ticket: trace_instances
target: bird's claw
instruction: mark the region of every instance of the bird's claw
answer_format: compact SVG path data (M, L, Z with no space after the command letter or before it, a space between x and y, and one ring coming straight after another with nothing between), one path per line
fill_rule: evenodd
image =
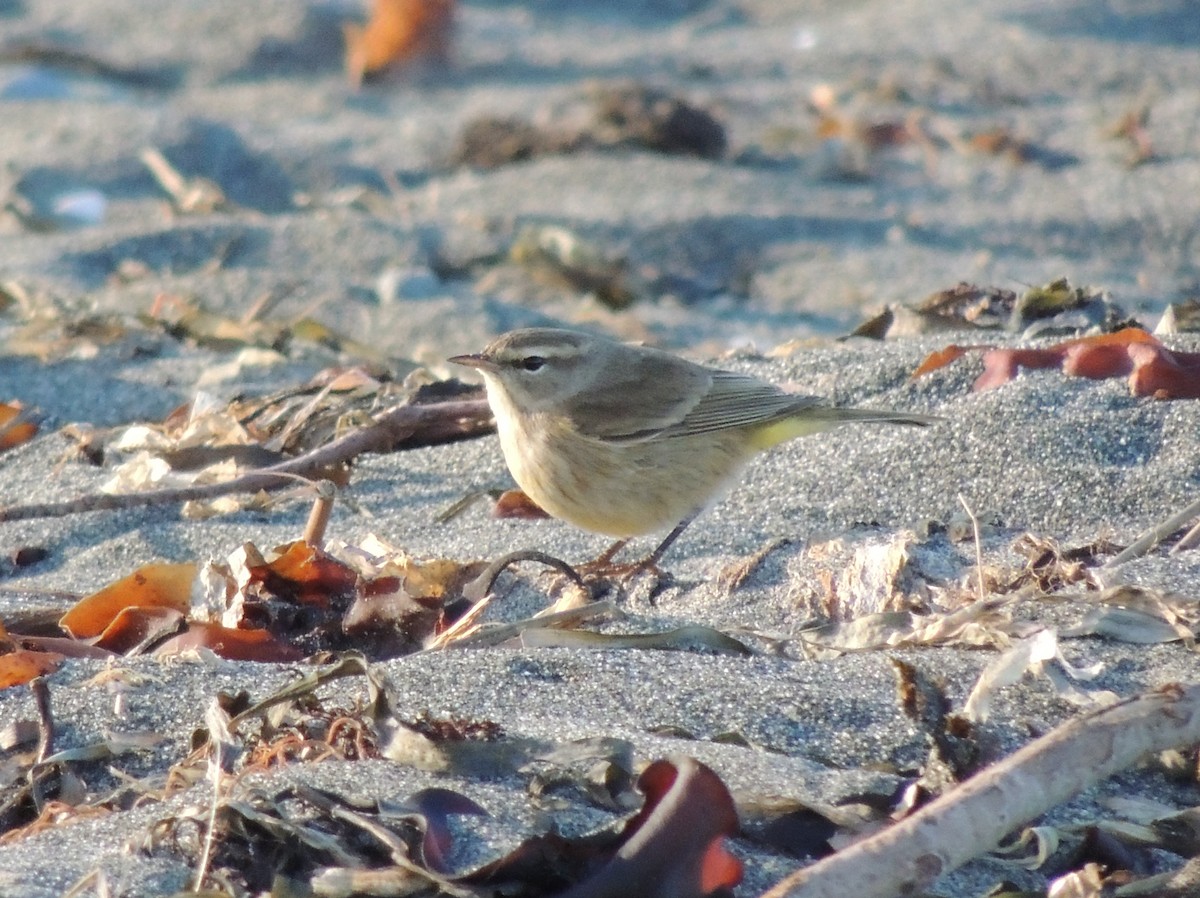
M602 556L596 560L577 566L576 571L589 583L597 582L611 585L623 593L630 589L636 582L646 578L649 585L648 598L652 600L675 583L674 576L660 567L655 557L651 556L637 561L618 563Z

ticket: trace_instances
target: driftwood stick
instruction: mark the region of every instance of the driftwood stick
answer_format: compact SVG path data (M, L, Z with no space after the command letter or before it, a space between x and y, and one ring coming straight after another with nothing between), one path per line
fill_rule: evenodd
M1102 569L1110 570L1126 562L1144 555L1161 541L1186 525L1200 514L1200 500L1197 500L1164 521L1146 530L1128 547L1105 563Z
M63 516L90 511L124 509L211 499L230 494L280 488L299 478L315 478L331 466L344 463L366 452L384 452L403 447L412 448L463 439L492 430L490 410L485 400L462 400L414 405L403 405L378 414L371 424L300 456L269 467L251 471L229 481L205 485L119 494L88 494L68 501L0 507L0 522Z
M980 773L899 823L787 877L760 898L885 898L919 893L941 876L994 847L1008 833L1088 787L1132 765L1147 754L1200 742L1200 684L1168 686L1070 721Z
M1197 522L1188 532L1184 534L1168 552L1169 555L1173 555L1196 548L1200 543L1200 522Z

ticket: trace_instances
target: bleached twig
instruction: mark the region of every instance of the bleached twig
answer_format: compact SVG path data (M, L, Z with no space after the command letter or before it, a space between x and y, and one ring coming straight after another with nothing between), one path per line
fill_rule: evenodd
M899 823L789 876L763 894L760 898L882 898L919 893L941 876L993 848L1008 833L1092 785L1132 765L1147 754L1200 742L1200 684L1167 686L1070 721L980 773Z
M389 451L399 444L429 445L474 436L492 430L491 413L486 401L481 399L398 406L378 415L370 424L305 454L270 467L254 470L228 481L195 486L117 494L98 493L85 495L68 501L0 507L0 522L62 516L98 510L111 510L209 500L234 493L276 489L294 480L296 476L312 479L332 466L345 463L364 453Z
M1145 554L1160 541L1178 530L1200 515L1200 499L1194 502L1166 520L1144 531L1132 544L1105 563L1102 568L1110 570L1126 562Z

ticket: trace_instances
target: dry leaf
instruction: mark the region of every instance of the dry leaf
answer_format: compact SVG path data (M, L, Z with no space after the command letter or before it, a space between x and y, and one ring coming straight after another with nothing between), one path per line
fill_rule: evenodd
M1089 611L1079 623L1063 632L1063 636L1099 635L1130 643L1153 644L1181 640L1190 646L1200 630L1200 612L1194 599L1158 590L1120 584L1088 598L1098 606Z
M965 703L963 713L970 721L985 722L990 715L991 701L1000 690L1016 683L1023 677L1026 671L1054 658L1058 653L1057 635L1053 629L1043 629L1029 638L1022 640L993 660L981 674Z
M100 635L124 609L137 607L167 608L186 614L190 607L191 586L196 576L197 566L193 563L152 563L84 598L74 605L60 620L60 627L76 638L87 638Z
M258 629L235 629L207 623L191 622L187 631L164 642L155 651L155 657L165 657L202 648L209 649L217 655L228 660L243 660L272 663L283 663L297 661L305 656L302 651L279 641L266 630Z
M128 607L121 610L95 641L96 645L109 651L127 655L140 646L147 646L180 630L183 625L183 615L177 609L160 607Z
M1007 647L1010 643L1010 635L1015 627L1008 609L1011 599L986 599L951 611L920 615L907 612L886 612L868 615L845 622L836 622L802 631L800 641L804 648L819 657L825 657L824 652L836 653L922 645L1000 646Z
M1054 592L1066 586L1081 583L1087 588L1094 589L1099 585L1089 566L1101 555L1111 554L1117 549L1111 543L1101 540L1074 547L1064 547L1055 540L1030 533L1024 533L1015 540L1012 546L1013 551L1027 559L1026 567L1017 577L1004 585L1002 590L1009 592L1031 585L1044 593Z
M963 713L970 721L983 722L988 718L992 701L1000 690L1019 681L1027 671L1046 678L1059 697L1078 706L1094 708L1111 704L1120 699L1116 694L1106 690L1088 691L1076 686L1074 681L1094 679L1102 670L1104 665L1098 663L1089 668L1077 668L1068 663L1061 653L1056 630L1043 629L1016 644L996 658L981 674L966 702Z
M345 67L348 78L353 86L359 86L366 77L398 64L421 59L442 63L449 59L453 32L454 0L373 0L370 18L365 26L349 23L343 26L345 42Z
M56 671L66 659L64 655L54 652L35 651L26 649L16 649L0 655L0 689L26 684L34 678Z
M22 405L18 402L0 403L0 451L14 447L28 441L37 433L38 425L32 421L28 420L28 414Z
M661 633L641 634L606 634L583 630L567 630L552 628L530 628L523 631L514 641L522 647L560 647L594 649L648 649L693 651L702 650L721 654L750 655L751 651L744 643L714 629L697 625L691 625Z
M1169 350L1151 334L1138 328L1126 328L1114 333L1074 339L1043 348L984 349L984 373L975 381L974 390L980 391L1000 386L1016 378L1021 368L1038 369L1060 369L1067 375L1098 379L1128 375L1131 395L1164 399L1200 398L1200 353ZM965 354L963 348L952 346L928 356L914 372L913 377L921 376L948 364ZM983 347L969 347L968 351Z
M494 505L492 514L494 518L503 519L542 520L551 517L521 490L517 489L506 490L499 496Z
M555 834L530 839L502 858L456 880L464 884L492 886L492 891L518 891L495 889L496 884L528 882L530 870L540 877L551 869L579 875L581 869L594 871L566 890L553 892L561 898L626 898L637 895L652 895L656 898L699 898L726 894L742 880L743 866L724 846L725 839L738 831L737 813L727 788L712 770L690 758L654 761L638 778L638 788L647 796L642 810L625 824L615 843L599 844L595 838L574 845Z
M1099 864L1089 863L1081 870L1069 873L1055 880L1051 883L1047 893L1047 898L1101 898L1105 878L1103 869Z
M625 827L624 834L628 839L610 862L593 876L563 894L563 898L616 898L648 890L660 898L690 898L709 895L733 888L743 879L743 864L724 847L724 839L737 833L738 823L735 807L727 788L712 770L689 757L673 761L660 760L649 766L638 779L638 788L646 794L646 805Z
M921 571L912 566L910 550L918 542L914 533L906 531L894 535L882 542L869 541L855 547L852 559L840 567L835 579L829 581L830 593L823 599L826 610L832 618L851 619L873 614L922 607L930 597L929 587Z
M913 372L910 377L915 379L931 372L947 366L965 355L970 351L984 349L980 346L970 346L966 347L955 344L951 344L941 349L930 353Z

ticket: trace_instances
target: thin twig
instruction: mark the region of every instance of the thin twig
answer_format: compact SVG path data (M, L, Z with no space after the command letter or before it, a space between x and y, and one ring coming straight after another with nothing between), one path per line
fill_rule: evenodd
M168 71L149 68L121 66L85 51L47 43L43 44L29 42L6 47L0 50L0 63L24 62L53 67L122 83L138 89L167 90L173 86L173 80Z
M200 858L197 863L191 891L200 893L207 875L216 839L215 830L218 808L221 798L221 786L223 774L221 760L222 741L216 738L213 743L213 755L208 762L208 772L212 781L212 791L205 835Z
M249 325L261 320L279 303L295 292L302 285L302 281L292 281L277 286L265 292L254 301L241 317L241 324Z
M478 577L463 588L463 596L473 601L480 600L490 593L498 576L508 567L520 561L531 561L544 564L557 570L564 575L579 588L586 592L587 588L582 578L574 568L564 561L541 551L530 549L522 549L505 555L491 563Z
M1200 499L1199 499L1171 517L1145 531L1130 545L1103 565L1103 569L1112 569L1126 562L1145 554L1159 542L1186 525L1200 514Z
M216 827L218 812L226 797L224 793L226 766L230 767L239 754L238 747L235 743L230 718L215 698L209 705L204 715L211 751L207 766L207 773L212 782L211 802L208 811L207 825L200 856L197 862L191 889L195 893L201 892L208 874L214 848L217 840Z
M528 631L559 628L576 628L586 621L620 619L624 615L612 600L604 600L558 612L528 618L508 624L496 624L485 628L479 628L463 633L456 633L456 638L447 641L444 634L421 651L426 653L449 648L479 648L497 645L519 636Z
M492 431L491 414L486 400L460 400L396 407L378 415L371 424L303 455L269 467L255 470L223 483L121 494L88 494L69 501L0 507L0 522L64 516L91 511L124 509L208 500L235 493L277 489L296 477L313 478L333 466L346 463L365 453L433 445L472 437Z
M78 898L87 891L97 898L111 898L112 893L107 881L105 871L101 868L97 867L88 872L78 880L63 894L61 898Z
M312 546L321 545L330 519L337 494L337 487L331 480L322 479L314 483L317 495L305 526L302 538L305 543Z
M227 206L227 200L219 185L208 179L200 177L189 178L180 173L158 149L148 146L140 152L139 157L165 193L170 197L175 208L181 212L212 212Z
M973 525L973 533L975 545L978 589L978 601L983 602L986 598L986 593L984 583L983 565L980 530L977 518L963 496L960 493L957 497Z
M1196 522L1198 523L1193 527L1169 550L1168 554L1173 555L1193 549L1200 544L1200 522Z
M39 739L35 763L40 764L53 753L53 745L55 738L55 729L53 716L51 708L49 687L44 677L39 676L30 681L30 687L34 698L39 720Z

